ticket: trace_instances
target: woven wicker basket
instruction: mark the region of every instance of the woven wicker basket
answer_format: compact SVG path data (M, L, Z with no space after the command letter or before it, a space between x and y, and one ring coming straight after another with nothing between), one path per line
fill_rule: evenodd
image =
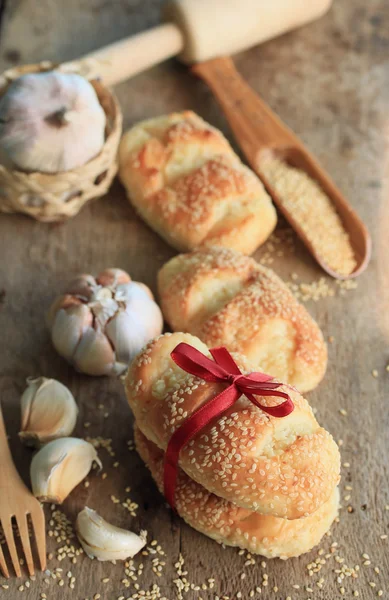
M113 93L100 82L96 80L91 80L101 105L105 111L107 119L105 142L100 154L84 165L72 170L55 174L48 174L37 172L30 173L12 169L0 164L0 211L10 213L19 212L24 213L38 220L46 222L60 221L76 215L87 201L104 195L108 190L117 171L117 151L122 129L122 114L118 103ZM29 65L8 70L0 78L0 95L5 91L10 82L24 74L34 72L42 72L54 69L61 70L61 67L48 62L37 65ZM73 72L77 72L77 65L73 63L75 67Z

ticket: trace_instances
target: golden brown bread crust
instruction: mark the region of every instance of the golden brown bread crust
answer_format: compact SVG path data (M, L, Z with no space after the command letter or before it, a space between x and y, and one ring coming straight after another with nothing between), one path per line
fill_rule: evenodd
M328 500L313 514L305 518L290 520L264 515L241 508L211 493L190 478L180 469L176 493L176 508L178 513L190 526L219 542L231 546L237 546L268 558L279 557L283 559L298 556L309 551L318 544L332 524L338 513L339 493L337 487ZM144 436L136 425L134 431L136 449L148 468L161 493L163 493L163 467L164 453Z
M311 514L327 501L339 480L340 462L338 448L329 433L319 426L306 400L295 390L282 386L283 390L290 394L295 406L294 411L284 419L271 417L255 406L244 396L228 411L205 428L182 449L179 464L186 474L212 492L244 508L279 517L294 519ZM174 333L161 336L150 342L131 364L126 379L126 393L138 426L146 437L164 451L173 433L196 409L223 389L224 384L206 382L183 371L171 360L170 353L181 342L187 342L209 356L208 349L199 339L188 334ZM233 354L242 372L248 373L255 370L243 355ZM257 396L263 405L279 403L280 399Z
M158 275L158 285L163 315L174 331L185 331L197 336L209 347L224 345L230 350L242 353L259 369L269 373L305 392L314 389L324 375L327 363L327 350L321 330L306 310L274 272L258 264L255 260L228 249L215 247L196 250L188 254L182 254L173 258L163 266Z
M270 235L276 224L276 213L271 200L257 176L242 164L222 134L191 111L186 111L141 122L123 136L119 151L119 175L128 193L129 199L145 221L169 243L179 250L188 250L198 246L216 244L237 249L249 255Z

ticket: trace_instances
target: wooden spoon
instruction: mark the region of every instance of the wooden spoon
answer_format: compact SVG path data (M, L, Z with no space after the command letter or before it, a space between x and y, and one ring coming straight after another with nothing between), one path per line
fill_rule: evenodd
M365 270L371 255L371 241L370 236L364 224L332 180L294 133L288 128L242 78L235 68L233 61L226 56L194 65L192 71L206 82L219 102L240 146L253 170L257 173L272 197L274 202L299 236L318 263L331 276L338 279L354 278ZM286 209L261 168L261 159L270 152L293 166L304 171L318 183L332 202L348 234L357 264L351 275L343 275L331 269L317 252L291 211ZM311 210L315 210L314 204Z

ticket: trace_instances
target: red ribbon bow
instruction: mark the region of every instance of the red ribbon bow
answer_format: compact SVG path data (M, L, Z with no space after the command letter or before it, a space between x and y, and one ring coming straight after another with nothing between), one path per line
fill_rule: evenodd
M181 449L200 431L214 419L229 409L243 394L254 404L262 410L274 417L284 417L290 414L294 409L294 405L289 395L285 392L277 390L282 384L273 381L272 377L263 373L255 372L248 375L243 375L227 349L223 347L209 349L214 361L207 357L193 347L185 343L179 343L171 353L171 357L177 365L185 371L206 381L230 384L224 390L197 409L173 434L166 450L164 466L164 494L171 507L175 509L175 493L178 470L178 460ZM278 405L269 407L259 403L254 394L264 396L276 396L285 398L285 401Z

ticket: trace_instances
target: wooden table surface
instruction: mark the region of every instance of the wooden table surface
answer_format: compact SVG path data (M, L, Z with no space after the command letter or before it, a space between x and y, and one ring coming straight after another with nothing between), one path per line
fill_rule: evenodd
M194 599L241 598L324 600L359 597L364 600L389 596L389 539L382 539L389 531L389 423L388 412L389 376L388 259L389 243L389 13L386 0L335 0L334 7L322 20L237 56L236 63L249 82L314 152L352 202L371 230L374 245L372 262L355 289L345 290L323 274L296 239L294 252L269 244L255 253L258 259L274 258L271 265L287 282L297 272L298 283L319 281L336 293L305 304L332 342L329 346L329 365L325 380L309 397L321 423L342 443L342 512L330 535L311 554L286 562L253 560L233 549L224 549L187 526L168 510L137 455L127 443L132 437L132 416L119 380L89 377L77 374L53 351L45 325L45 311L66 280L79 272L97 272L107 266L122 267L155 290L157 269L175 253L136 217L116 180L108 196L89 204L77 217L63 224L44 225L20 215L0 215L0 394L15 460L27 481L31 453L18 443L19 399L28 375L42 375L57 378L69 386L80 406L76 436L112 439L113 457L104 448L98 449L108 478L91 472L89 488L81 484L60 509L71 522L85 504L100 511L108 520L136 531L147 528L149 541L156 539L161 549L135 559L137 581L126 576L123 564L96 563L83 556L57 561L58 548L64 543L50 537L49 550L54 556L47 567L58 577L37 575L36 581L0 579L0 598L38 600L44 591L48 599L101 599L136 598L136 584L140 598ZM66 60L158 22L159 0L11 0L3 1L0 47L0 69L41 59ZM227 124L206 87L173 60L117 87L126 127L144 118L191 107L231 137ZM133 513L111 500L111 495L136 502ZM176 566L181 552L185 566Z

